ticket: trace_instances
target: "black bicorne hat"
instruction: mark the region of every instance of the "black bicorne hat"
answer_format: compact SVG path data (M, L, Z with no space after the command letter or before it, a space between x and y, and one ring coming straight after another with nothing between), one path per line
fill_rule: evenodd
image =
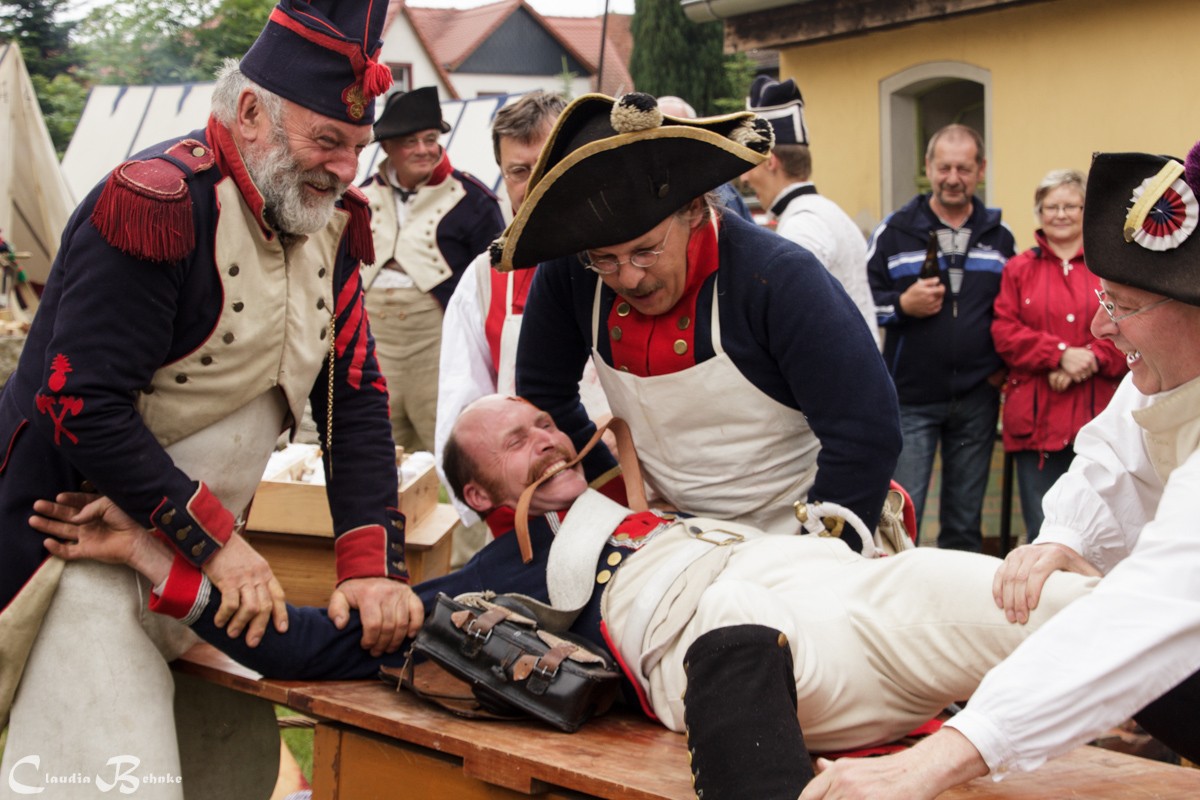
M397 92L388 97L382 114L374 126L375 139L380 141L405 136L419 131L435 129L445 133L450 131L450 125L444 121L436 86L420 87L408 92Z
M499 271L530 267L547 260L635 239L693 200L764 161L773 143L770 125L750 112L690 120L663 116L653 96L631 92L617 100L597 93L578 97L560 115L531 174L526 197L509 227L491 247L492 263Z
M1200 305L1200 237L1195 233L1200 214L1200 142L1192 149L1185 163L1174 157L1141 153L1097 153L1093 158L1085 204L1084 239L1087 265L1100 278L1161 294L1192 305Z

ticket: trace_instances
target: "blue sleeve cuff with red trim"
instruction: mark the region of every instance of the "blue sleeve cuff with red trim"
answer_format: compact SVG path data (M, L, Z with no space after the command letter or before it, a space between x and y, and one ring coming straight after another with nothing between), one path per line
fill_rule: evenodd
M166 496L151 514L150 520L156 531L193 565L200 567L217 553L228 541L234 530L234 517L211 492L202 481L196 491L182 508L170 498Z
M339 536L335 543L338 584L353 578L386 577L409 583L409 576L405 560L404 545L405 517L396 509L390 507L387 511L390 523L386 525L365 525L347 531Z

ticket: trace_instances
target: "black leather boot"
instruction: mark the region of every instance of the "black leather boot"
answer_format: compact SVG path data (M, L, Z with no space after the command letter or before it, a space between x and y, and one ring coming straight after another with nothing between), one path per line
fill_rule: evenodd
M684 667L688 682L684 698L688 745L694 787L699 800L795 800L815 774L796 715L796 696L791 653L785 636L777 630L753 624L720 628L700 636L687 650Z

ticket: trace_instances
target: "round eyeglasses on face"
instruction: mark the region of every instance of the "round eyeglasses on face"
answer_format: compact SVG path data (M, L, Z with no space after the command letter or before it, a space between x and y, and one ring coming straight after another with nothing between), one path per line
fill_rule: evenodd
M667 233L657 249L643 249L632 252L628 259L619 259L608 256L593 258L586 251L578 254L578 258L585 268L602 275L608 275L617 272L622 265L627 263L640 269L647 269L652 267L656 264L659 257L664 251L672 230L675 226L673 219Z
M1115 324L1158 307L1167 303L1171 302L1173 298L1165 298L1162 300L1151 303L1140 308L1118 315L1114 313L1116 308L1115 304L1108 300L1106 291L1097 288L1095 292L1098 299L1100 307L1105 311L1111 321Z

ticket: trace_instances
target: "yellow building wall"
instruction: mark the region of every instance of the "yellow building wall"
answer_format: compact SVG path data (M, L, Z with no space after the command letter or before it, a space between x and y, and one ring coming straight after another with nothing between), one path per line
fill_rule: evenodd
M991 73L989 205L1001 207L1021 249L1033 244L1033 191L1045 172L1057 168L1088 169L1093 151L1142 151L1184 156L1200 135L1200 82L1197 78L1197 46L1193 34L1200 29L1200 1L1164 0L1149 5L1121 0L1056 0L782 50L780 78L794 78L803 92L813 154L815 184L867 230L882 218L880 81L925 62L958 60Z

